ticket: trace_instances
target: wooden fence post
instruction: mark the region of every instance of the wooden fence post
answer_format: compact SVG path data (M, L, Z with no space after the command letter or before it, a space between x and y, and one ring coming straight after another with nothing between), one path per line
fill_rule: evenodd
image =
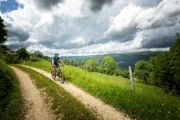
M132 69L130 65L129 67L129 71L130 83L131 87L135 90L133 79L132 73Z

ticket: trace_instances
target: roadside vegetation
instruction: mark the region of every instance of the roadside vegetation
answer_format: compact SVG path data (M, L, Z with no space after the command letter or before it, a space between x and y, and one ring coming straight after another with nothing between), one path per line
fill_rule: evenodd
M155 86L149 85L143 83L135 82L135 91L133 91L130 87L129 80L120 76L110 76L105 74L94 72L89 72L77 67L70 66L66 65L64 69L65 75L68 81L69 81L78 86L87 92L95 96L96 96L105 102L119 109L124 111L132 117L138 119L144 119L148 120L157 119L161 120L168 119L180 119L180 98L178 97L167 94L160 88ZM32 62L24 62L23 64L42 69L48 72L50 72L51 68L50 64L48 61L42 60L44 61Z
M97 118L87 109L86 109L84 105L79 101L73 97L61 87L48 78L44 76L33 70L20 66L16 65L17 68L19 68L29 74L29 75L34 82L37 87L37 88L42 89L48 94L48 97L52 98L52 109L53 109L55 114L60 116L58 117L62 119L63 120L94 120Z
M177 34L178 38L175 45L172 46L168 52L160 54L159 55L155 57L151 57L151 59L147 61L140 61L135 64L135 67L134 76L140 80L142 82L147 83L145 84L150 84L158 86L164 89L167 93L176 95L180 95L180 34Z
M3 120L16 120L20 119L21 108L23 104L22 103L21 95L19 87L19 84L15 74L1 58L0 61L0 119Z

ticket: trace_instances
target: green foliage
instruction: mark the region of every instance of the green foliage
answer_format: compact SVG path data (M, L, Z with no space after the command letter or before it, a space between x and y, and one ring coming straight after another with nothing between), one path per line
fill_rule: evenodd
M180 94L180 55L180 39L178 38L175 45L171 47L169 52L164 53L160 54L155 57L153 57L148 61L140 61L135 64L135 69L134 74L137 78L145 81L146 83L151 84L153 84L162 87L166 92L176 94Z
M0 91L0 116L1 120L9 120L15 118L17 118L17 113L20 112L21 104L22 106L22 101L20 95L20 93L19 84L15 75L12 71L3 60L0 59Z
M136 91L132 91L132 90L129 83L129 79L124 78L120 76L110 76L103 74L95 72L84 72L84 70L80 68L69 66L66 65L64 69L65 71L65 75L69 81L78 86L87 92L99 98L105 102L113 106L118 109L123 110L127 113L132 117L137 119L150 120L167 120L169 119L176 120L180 119L180 98L165 93L161 88L154 86L141 83L137 82L133 83L135 84ZM47 61L40 61L38 62L31 62L26 63L26 64L34 67L43 69L49 72L50 72L51 67L49 65Z
M134 72L134 76L139 79L142 80L144 80L146 84L147 83L149 82L147 80L149 76L149 69L148 62L141 60L142 61L138 61L135 65Z
M89 69L87 70L93 72L98 71L98 63L95 59L91 58L92 59L88 59L86 62L86 69Z
M25 48L21 48L17 50L16 53L18 59L21 60L29 60L29 54L26 50Z
M70 60L68 58L64 58L63 60L66 65L70 65Z
M48 56L43 56L43 59L49 61L50 63L51 59L49 56Z
M13 64L17 64L21 62L18 58L16 54L7 54L5 58L5 61L10 64L13 63Z
M171 57L170 62L170 74L172 74L172 78L171 81L167 81L169 82L169 84L173 85L172 88L169 88L173 90L173 92L180 94L180 39L179 37L176 43L172 48L171 46L170 53L171 56L170 59Z
M129 71L127 70L120 70L120 76L127 78L129 78Z
M119 76L121 75L121 70L118 68L114 70L114 75Z
M5 28L6 27L3 22L3 20L0 15L0 48L7 39L7 32Z
M85 107L82 103L73 97L61 87L48 78L42 75L35 71L24 67L19 66L15 66L17 67L28 73L30 76L34 81L36 86L41 89L44 89L48 96L52 98L52 109L56 111L54 112L57 114L63 115L61 117L62 120L94 120L96 119L94 115L87 109ZM46 62L45 66L48 65L46 60ZM45 63L44 61L43 63ZM49 65L48 67L50 67ZM47 68L46 66L45 68Z
M151 70L149 79L151 80L155 79L154 80L155 85L161 86L164 89L169 93L180 94L180 87L179 89L180 83L180 40L178 39L175 45L171 47L169 52L156 56L158 57L151 58L150 62L152 66L152 70Z
M20 48L22 49L18 49L15 54L6 54L5 57L6 62L10 64L13 63L11 64L16 64L22 62L24 60L29 60L30 57L28 52L27 52L25 48Z
M35 57L39 58L43 58L43 53L40 51L35 51L34 53Z
M108 74L112 75L114 72L114 70L118 68L118 64L117 63L112 57L108 56L107 56L103 58L101 64L101 68L102 72Z
M46 56L45 57L41 51L35 51L35 52L30 54L29 57L30 55L29 59L30 58L29 60L33 62L42 60L42 59L46 60L50 62L51 61L50 57Z

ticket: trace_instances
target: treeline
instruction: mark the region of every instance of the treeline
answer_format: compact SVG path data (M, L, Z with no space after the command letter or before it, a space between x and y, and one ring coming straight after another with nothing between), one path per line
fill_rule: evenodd
M154 85L162 87L165 91L171 94L180 94L180 35L178 35L178 38L175 45L171 47L170 46L170 51L160 54L155 57L150 58L150 60L146 61L140 61L135 64L135 67L134 76L141 80L141 81L145 83Z
M15 52L8 54L10 53L6 53L5 56L5 61L8 63L16 63L16 64L21 62L24 61L31 61L33 62L38 61L43 59L48 60L50 61L50 57L46 56L44 56L42 52L38 51L36 51L33 53L28 53L25 48L21 48L19 49Z
M91 72L98 72L110 75L122 76L127 78L128 76L129 78L129 74L127 70L120 70L118 66L118 63L110 56L105 56L101 61L99 64L98 61L93 58L86 59L77 61L68 59L69 58L64 58L64 60L65 64L73 66L79 67L83 69L87 70Z

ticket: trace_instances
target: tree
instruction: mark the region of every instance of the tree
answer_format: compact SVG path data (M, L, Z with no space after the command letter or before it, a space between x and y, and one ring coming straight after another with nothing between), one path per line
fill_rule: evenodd
M155 57L152 57L148 62L144 61L140 61L135 64L135 69L134 74L136 77L145 81L149 84L150 83L159 86L165 90L166 92L176 94L180 94L180 55L180 37L178 34L178 38L174 46L170 47L170 51L160 54Z
M43 58L43 53L40 51L35 51L34 54L36 58Z
M136 64L135 62L134 75L135 77L141 80L144 80L146 84L147 83L149 82L147 80L149 76L149 71L150 73L148 66L148 62L147 62L143 60L140 61L139 60Z
M88 59L86 62L86 67L88 70L89 71L93 72L98 71L98 63L95 59L91 58L92 59Z
M26 50L25 48L21 48L16 51L17 57L19 60L28 60L29 58L29 54Z
M101 69L103 73L110 74L112 75L114 72L114 70L118 68L118 65L116 61L110 56L107 56L103 58L101 64Z
M173 85L169 87L171 88L169 89L171 89L175 92L179 94L180 94L180 38L178 38L175 45L170 48L170 54L169 52L170 56L170 66L169 64L170 68L170 72L173 76L172 75L172 79L173 80L169 81L169 84Z
M0 48L7 39L7 32L5 28L6 27L3 22L3 20L0 16Z

